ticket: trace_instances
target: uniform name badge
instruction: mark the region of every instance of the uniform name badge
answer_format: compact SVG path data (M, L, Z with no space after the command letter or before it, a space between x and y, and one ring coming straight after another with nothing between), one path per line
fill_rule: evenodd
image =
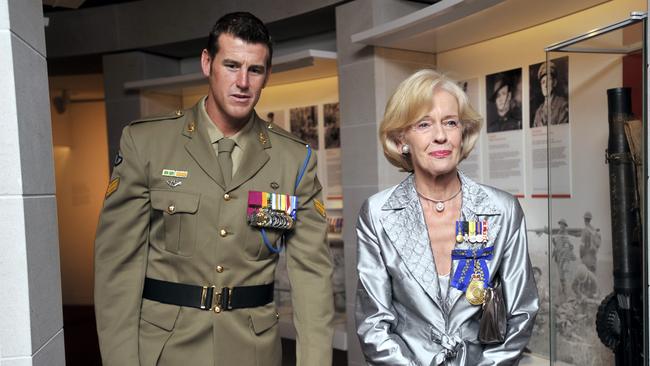
M291 195L257 191L249 191L248 197L247 220L250 225L254 227L263 228L280 229L285 230L293 228L296 219L297 197Z

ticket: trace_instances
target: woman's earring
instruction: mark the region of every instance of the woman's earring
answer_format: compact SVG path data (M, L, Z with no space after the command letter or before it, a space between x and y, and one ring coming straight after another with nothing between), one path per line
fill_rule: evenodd
M409 145L405 144L403 146L402 144L401 151L403 155L408 155L410 153L410 149Z

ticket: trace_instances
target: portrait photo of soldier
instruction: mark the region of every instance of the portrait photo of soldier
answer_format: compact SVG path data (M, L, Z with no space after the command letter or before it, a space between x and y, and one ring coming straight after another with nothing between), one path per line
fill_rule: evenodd
M323 109L324 119L325 141L325 149L340 148L340 123L339 102L333 103L324 104Z
M530 98L530 128L546 126L550 123L552 125L564 124L569 123L568 80L568 56L549 61L532 65L529 68Z
M319 149L317 110L316 106L306 106L308 107L290 108L290 123L291 133L310 144L312 148Z
M521 82L522 68L511 70L493 74L486 76L486 97L487 131L488 133L518 130L522 129L521 88Z

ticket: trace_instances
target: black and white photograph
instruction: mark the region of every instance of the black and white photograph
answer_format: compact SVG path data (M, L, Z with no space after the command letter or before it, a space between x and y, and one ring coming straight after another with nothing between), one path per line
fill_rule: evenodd
M290 109L290 120L291 132L295 135L309 144L314 149L319 149L318 138L317 106L313 105L314 106L299 107Z
M287 123L285 110L272 110L274 111L262 112L260 116L268 122L273 123L288 131L289 129L288 123Z
M335 311L340 313L344 313L346 308L345 285L345 269L344 264L345 262L343 246L341 245L331 245L330 250L332 258L333 268L332 282L333 292L333 296Z
M548 65L546 62L530 65L529 70L530 104L530 128L542 127L549 125L549 120L551 125L565 124L569 123L568 77L568 56L547 61Z
M603 366L612 364L611 354L600 341L596 329L596 314L602 301L612 290L612 254L611 243L603 237L600 226L605 224L610 217L585 209L579 217L574 216L558 217L549 232L548 227L537 227L533 225L528 229L531 261L540 299L540 306L529 347L533 353L549 356L550 296L553 300L554 319L558 347L556 351L557 360L572 365L586 365ZM547 241L550 234L550 253L546 253ZM551 268L547 266L549 255Z
M323 104L324 121L325 149L340 148L340 125L339 102L335 103Z
M522 130L522 88L521 84L522 72L522 68L510 70L492 74L486 76L486 112L487 116L486 121L488 133L518 130Z

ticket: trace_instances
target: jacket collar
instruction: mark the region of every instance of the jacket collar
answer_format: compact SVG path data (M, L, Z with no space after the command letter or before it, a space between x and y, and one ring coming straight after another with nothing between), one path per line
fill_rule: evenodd
M189 112L183 129L182 134L188 138L185 148L189 154L209 177L227 192L232 191L251 178L264 166L269 159L269 155L264 151L272 146L263 121L253 112L248 123L253 124L239 137L245 147L241 158L241 162L231 181L230 185L226 187L214 150L211 145L206 126L212 122L200 109L206 98L202 98Z
M487 193L481 186L466 175L462 171L458 171L462 189L462 212L465 219L475 219L478 216L501 214L488 197ZM402 181L394 190L382 207L383 210L399 210L411 205L412 201L417 200L417 194L414 183L415 174L410 174L407 178Z

